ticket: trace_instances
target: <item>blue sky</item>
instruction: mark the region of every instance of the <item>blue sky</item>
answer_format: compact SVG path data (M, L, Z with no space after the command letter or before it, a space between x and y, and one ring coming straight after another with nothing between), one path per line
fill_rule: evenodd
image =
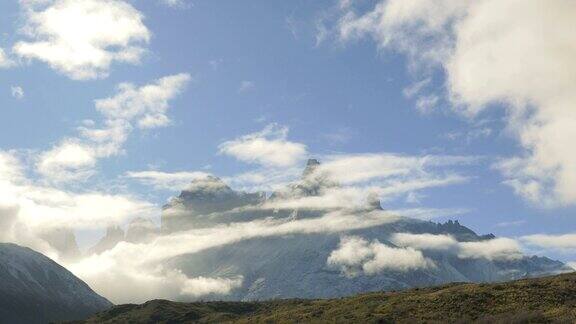
M144 50L137 63L114 61L101 76L80 79L39 59L19 53L13 46L23 40L31 41L41 36L27 35L21 28L30 22L25 10L41 12L47 7L26 8L25 2L5 1L0 4L4 18L0 22L0 44L11 63L0 71L0 150L18 156L30 181L74 192L97 190L131 195L160 206L176 191L159 190L125 177L127 172L154 170L161 172L209 172L226 178L261 167L256 163L248 163L218 149L222 143L262 131L268 125L290 130L282 141L306 145L306 158L341 155L394 153L407 156L464 156L474 158L474 162L454 168L467 179L461 183L425 188L414 194L418 201L399 195L382 203L387 209L426 208L466 210L458 215L442 216L438 219L456 218L477 232L515 238L533 234L561 235L576 232L574 201L567 197L560 203L544 203L537 199L528 199L504 183L511 178L495 166L503 159L531 154L538 145L519 141L518 129L511 126L512 111L507 100L467 92L447 82L451 77L446 61L455 62L457 53L439 63L428 63L411 49L421 54L425 50L398 42L395 37L409 31L410 24L382 31L356 25L354 20L373 13L388 2L364 1L358 6L332 1L191 1L172 6L162 2L141 0L123 3L143 16L142 23L150 34L149 41L138 42ZM132 130L119 153L98 157L90 176L71 183L51 182L36 171L33 162L37 155L49 151L67 138L79 138L78 129L86 119L102 125L104 117L95 107L94 100L112 97L119 92L117 85L125 81L140 87L163 77L186 73L191 78L170 101L166 115L172 121L166 126ZM544 252L541 247L531 247L537 251L569 262L576 258L575 249L548 248ZM458 106L486 106L473 117ZM428 80L423 90L410 96L406 93L422 80ZM426 36L437 40L439 30L427 25ZM418 100L436 96L435 103L418 107ZM350 36L343 32L346 22L356 30ZM448 22L439 31L458 33ZM464 98L457 104L449 98L454 92ZM18 86L23 92L21 99L14 92ZM533 177L544 182L551 180L539 175ZM413 16L416 22L426 24L421 17ZM301 160L289 167L302 167ZM526 98L531 102L541 102L536 98ZM396 36L381 36L392 31ZM341 20L347 13L351 19Z

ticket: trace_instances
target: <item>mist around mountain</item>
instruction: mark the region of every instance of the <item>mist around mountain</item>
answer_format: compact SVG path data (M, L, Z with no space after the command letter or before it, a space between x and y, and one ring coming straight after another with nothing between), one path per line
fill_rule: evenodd
M442 286L416 289L400 292L377 292L338 299L318 300L284 300L253 302L207 302L181 303L162 300L154 300L141 305L120 305L78 323L222 323L355 323L573 323L576 319L576 275L574 273L536 279L529 279L497 284L470 284L458 283Z
M110 302L97 294L85 283L70 272L47 257L28 248L12 244L0 243L0 323L21 324L46 323L56 321L83 319L97 312L105 310L113 306Z
M234 190L218 177L210 176L195 180L177 197L171 199L163 209L160 230L143 220L132 221L125 234L118 228L110 228L106 236L91 250L100 253L121 242L128 242L137 247L137 243L149 242L153 248L167 244L162 255L162 268L164 272L192 279L183 284L185 293L172 295L171 299L186 301L199 299L208 300L241 300L246 301L285 298L335 298L373 291L389 291L431 286L455 282L497 282L569 272L574 270L561 262L542 257L524 255L515 241L490 234L479 235L456 221L440 223L395 215L385 210L376 196L368 196L361 205L350 204L350 208L330 207L330 203L343 187L324 172L319 161L309 160L300 180L277 190L268 196L263 192L249 193ZM154 242L155 234L161 239ZM139 249L146 249L146 245L140 245Z

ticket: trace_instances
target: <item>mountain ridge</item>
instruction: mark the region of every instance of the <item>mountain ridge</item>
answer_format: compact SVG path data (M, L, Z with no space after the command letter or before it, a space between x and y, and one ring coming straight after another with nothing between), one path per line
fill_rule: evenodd
M0 243L0 323L46 323L52 321L67 320L83 318L97 312L113 306L109 301L95 293L89 286L63 267L47 257L31 249L8 243Z
M207 299L241 300L245 301L281 298L331 298L378 290L394 290L443 284L456 281L475 282L503 281L561 273L572 270L562 263L543 257L523 256L515 259L463 258L452 251L439 251L423 248L422 257L433 262L435 267L406 271L388 270L375 274L346 275L327 262L332 252L337 250L346 237L353 237L379 247L401 248L390 240L395 233L403 233L448 236L457 244L498 241L494 234L480 235L456 221L437 223L405 217L396 217L395 221L367 227L333 232L296 233L269 237L256 237L190 254L181 255L168 260L168 267L180 271L189 277L244 278L243 286L227 296L206 296ZM318 160L310 159L299 180L273 193L267 198L258 193L253 194L235 191L218 178L212 177L192 185L163 208L162 225L164 232L177 226L176 231L188 228L202 228L237 222L272 219L284 222L322 217L329 210L281 207L268 207L268 203L284 199L295 199L319 196L339 185L325 176ZM378 197L367 197L365 206L348 209L346 213L361 219L375 213L385 214ZM226 200L233 196L233 204Z

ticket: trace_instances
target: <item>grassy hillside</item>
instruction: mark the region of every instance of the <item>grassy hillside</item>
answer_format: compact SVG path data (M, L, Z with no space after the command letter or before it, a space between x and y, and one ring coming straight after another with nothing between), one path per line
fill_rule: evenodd
M213 302L179 303L160 300L151 301L141 305L121 305L100 314L82 323L160 323L225 322L235 323L276 322L305 322L404 323L417 323L421 322L434 323L466 323L470 322L487 323L551 323L555 322L570 323L576 322L576 272L551 277L522 280L498 284L454 284L438 287L411 290L402 292L374 293L339 299L323 300L291 300L243 303L239 302Z

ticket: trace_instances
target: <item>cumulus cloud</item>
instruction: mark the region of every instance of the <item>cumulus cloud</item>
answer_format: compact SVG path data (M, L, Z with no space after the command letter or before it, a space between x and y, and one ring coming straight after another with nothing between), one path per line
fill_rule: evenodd
M108 98L96 100L96 109L104 115L109 120L123 120L130 121L135 120L136 124L139 128L153 128L165 126L169 124L170 120L166 113L169 107L169 102L179 94L191 79L190 74L182 73L161 78L150 84L139 87L130 83L123 83L119 85L115 96Z
M522 241L528 244L543 248L549 249L572 250L576 249L576 234L549 235L545 234L538 234L534 235L530 235L521 237Z
M24 23L21 29L21 33L27 39L17 42L13 47L13 52L23 58L37 60L47 63L52 68L74 79L83 80L107 77L112 63L139 63L145 51L144 47L149 41L151 34L143 22L144 16L128 2L119 0L48 0L46 1L20 1L23 11L23 19Z
M174 190L182 190L193 181L207 178L211 174L199 171L193 172L178 172L170 173L158 171L141 171L139 172L127 172L126 177L138 180L143 183L159 189Z
M405 271L430 268L435 266L432 260L425 257L421 252L410 247L406 248L399 248L391 247L381 243L377 240L370 242L360 237L354 236L347 236L342 238L338 248L331 253L327 261L328 265L339 267L347 276L355 276L362 273L369 275L374 275L386 270L397 271Z
M261 131L240 137L236 139L222 143L219 147L219 152L236 158L242 161L250 163L256 163L270 167L288 167L302 161L307 156L307 149L306 145L287 140L289 129L285 127L275 124L270 124Z
M495 105L507 109L507 129L525 149L522 155L502 161L498 166L515 192L532 202L548 206L570 205L576 203L576 154L570 148L570 140L576 136L575 82L576 66L571 58L576 54L576 33L572 32L571 26L576 17L576 4L569 0L550 1L532 0L501 1L497 0L466 1L450 0L429 1L424 0L381 0L370 10L359 13L353 5L343 6L337 26L339 39L345 42L366 36L372 37L382 49L389 49L408 55L411 69L422 79L426 79L435 67L445 72L447 99L451 102L454 109L472 118Z
M514 260L522 257L520 244L515 240L507 238L497 238L488 240L468 242L460 242L448 235L421 234L401 233L395 233L389 240L397 246L406 247L411 247L421 250L437 250L450 252L463 259L478 259L482 258L490 260Z
M86 179L94 173L94 167L97 163L98 159L113 156L121 153L124 144L135 127L142 129L155 128L168 125L170 121L167 112L170 103L185 87L191 78L187 73L163 77L149 84L138 87L129 83L123 83L118 86L118 93L112 97L95 100L96 109L102 114L104 118L102 127L95 127L95 123L92 121L77 129L80 136L63 140L47 151L39 155L37 165L37 171L47 179L58 182L65 182Z

